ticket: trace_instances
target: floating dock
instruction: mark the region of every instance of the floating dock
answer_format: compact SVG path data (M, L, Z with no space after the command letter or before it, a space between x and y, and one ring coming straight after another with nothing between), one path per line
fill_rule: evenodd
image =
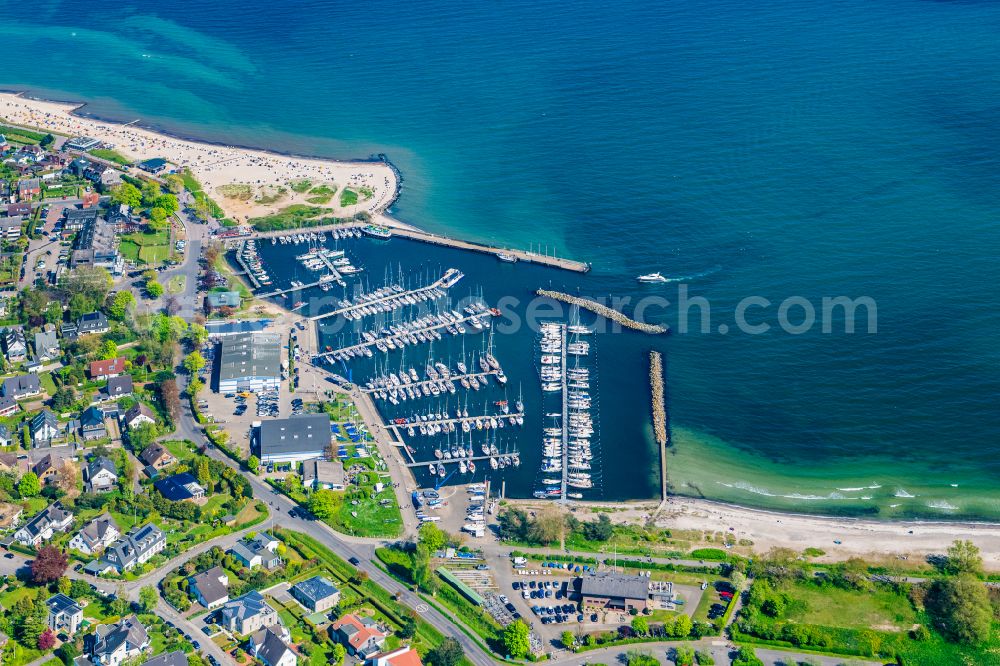
M436 384L451 382L459 383L463 378L467 379L471 378L484 379L490 376L495 376L498 374L496 370L492 370L487 372L473 373L454 375L450 375L446 378L442 377L436 380L425 380L386 387L377 387L373 388L359 387L362 392L369 394L385 391L392 389L400 390L409 387L415 390L421 389L425 386Z
M379 337L373 340L363 342L327 352L318 353L313 356L314 361L326 357L330 357L342 353L350 354L354 351L376 346L376 343L380 341L384 343L387 339L395 343L405 337L419 333L424 333L442 328L459 323L465 323L473 319L488 316L494 316L488 309L487 311L463 317L457 320L444 322L388 336Z

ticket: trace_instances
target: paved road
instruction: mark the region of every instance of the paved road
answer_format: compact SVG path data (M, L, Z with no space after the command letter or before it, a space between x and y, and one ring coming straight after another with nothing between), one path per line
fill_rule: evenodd
M176 296L181 308L178 315L187 321L192 321L201 304L197 293L199 269L199 259L201 255L204 243L209 234L209 224L199 224L185 213L183 208L185 204L182 200L182 208L176 215L185 229L187 242L185 249L185 258L182 264L163 273L161 281L166 285L171 277L181 275L185 276L185 287L183 293ZM181 196L186 201L187 193Z

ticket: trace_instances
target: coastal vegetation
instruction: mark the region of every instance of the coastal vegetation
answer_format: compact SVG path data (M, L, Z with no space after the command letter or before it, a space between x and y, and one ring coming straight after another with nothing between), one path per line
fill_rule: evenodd
M255 204L268 205L276 203L283 200L287 197L288 190L280 186L266 185L261 187L257 195L254 199Z
M225 198L242 201L249 201L253 196L253 185L246 183L233 183L220 186L216 188L217 192Z
M351 188L346 188L341 192L340 201L340 205L343 207L354 205L358 203L358 192Z
M194 199L194 203L191 207L195 215L204 220L211 218L221 219L225 217L225 213L218 203L211 199L205 191L200 183L189 169L184 169L180 174L185 188L189 191Z
M352 218L326 217L321 217L332 209L304 204L291 204L284 207L275 213L250 219L249 222L256 231L270 231L287 230L329 225L341 223L345 224L354 221L368 220L366 214L360 213Z
M614 309L589 299L569 295L564 293L542 289L537 289L536 294L583 308L617 323L626 328L652 334L659 334L666 333L669 329L663 326L643 323L635 321Z
M25 145L37 145L48 139L50 144L53 138L51 134L43 132L5 125L0 125L0 133L10 142Z
M308 179L299 179L288 182L288 186L293 192L301 194L309 191L312 186L312 182Z
M132 164L131 160L120 153L112 149L100 148L89 150L89 153L95 157L121 165L128 165Z

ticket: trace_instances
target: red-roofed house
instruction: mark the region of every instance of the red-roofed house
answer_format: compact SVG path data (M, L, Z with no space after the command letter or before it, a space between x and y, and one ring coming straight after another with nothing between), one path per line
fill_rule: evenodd
M99 194L95 192L86 192L82 198L82 208L90 208L99 204L100 198Z
M386 639L387 634L379 629L376 622L371 618L366 616L362 617L354 614L346 614L330 625L329 632L331 639L344 645L349 654L367 658L380 650Z
M123 356L109 360L95 361L90 364L89 371L91 379L96 380L108 379L113 377L117 377L125 371L126 360Z
M376 654L370 657L369 663L372 666L423 666L418 653L412 647L406 646L392 651Z

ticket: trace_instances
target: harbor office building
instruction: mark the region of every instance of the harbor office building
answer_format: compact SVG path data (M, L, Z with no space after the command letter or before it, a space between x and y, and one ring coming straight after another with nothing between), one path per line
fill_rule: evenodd
M578 579L579 591L584 611L603 610L601 609L628 611L632 610L641 611L649 607L650 585L647 577L609 573L607 574L586 575Z
M252 437L252 450L256 450L260 461L265 464L289 462L299 462L326 458L332 439L331 422L328 414L305 414L282 419L265 420L254 429Z
M255 332L225 337L221 340L218 356L219 362L218 391L222 393L241 391L257 392L269 388L278 389L281 376L281 340L279 334Z

